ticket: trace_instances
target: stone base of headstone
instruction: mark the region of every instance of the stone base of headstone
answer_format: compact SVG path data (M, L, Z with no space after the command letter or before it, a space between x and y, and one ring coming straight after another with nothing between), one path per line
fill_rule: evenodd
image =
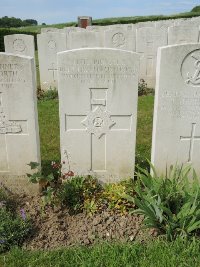
M5 187L7 190L14 194L23 194L30 195L34 196L39 194L39 188L38 184L34 184L30 182L29 181L27 176L6 175L4 176L0 176L0 189Z

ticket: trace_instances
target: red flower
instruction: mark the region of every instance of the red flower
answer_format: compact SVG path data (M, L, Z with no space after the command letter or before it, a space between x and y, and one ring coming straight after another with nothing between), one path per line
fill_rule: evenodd
M74 172L70 170L64 175L71 177L74 176Z

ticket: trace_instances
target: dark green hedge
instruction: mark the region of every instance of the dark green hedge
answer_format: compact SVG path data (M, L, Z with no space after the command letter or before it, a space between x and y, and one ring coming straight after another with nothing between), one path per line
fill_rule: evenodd
M133 24L141 22L154 21L162 20L175 19L186 18L190 18L200 16L200 12L186 12L188 13L183 13L174 15L166 16L162 15L144 16L127 17L109 18L95 20L94 19L92 24L95 25L99 25L103 26L115 24L126 24L133 23Z
M36 50L37 48L37 37L36 39L37 33L24 31L18 30L12 30L4 28L0 28L0 52L4 52L5 51L4 44L4 37L5 35L18 34L26 34L33 35L34 37Z

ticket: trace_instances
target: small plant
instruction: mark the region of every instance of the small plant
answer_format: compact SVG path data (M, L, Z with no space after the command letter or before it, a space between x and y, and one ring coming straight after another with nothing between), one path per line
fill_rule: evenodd
M1 204L0 209L0 253L10 249L13 246L21 246L24 241L29 235L32 228L31 222L30 221L27 217L25 212L24 209L21 209L19 214L14 213L7 209L6 204L5 202L3 206Z
M154 92L155 91L151 88L149 88L148 89L147 84L144 79L140 79L138 86L138 95L140 96L144 95L153 94Z
M128 194L133 197L134 193L135 195L134 188L134 182L131 178L130 180L126 180L119 183L106 184L104 187L104 190L102 194L102 202L107 205L109 209L113 210L117 210L121 212L121 213L125 213L133 209L134 205L126 198L123 197L126 196Z
M159 234L166 234L168 240L173 240L180 236L181 237L188 237L192 235L195 235L200 228L200 187L199 181L194 170L189 167L183 167L179 168L178 166L171 167L168 173L162 177L158 177L152 165L153 175L152 175L142 168L137 175L138 179L136 188L135 189L137 194L134 200L134 202L138 208L135 212L144 215L144 223L146 227L156 229Z
M40 88L38 88L37 92L37 96L38 100L46 101L49 100L58 99L58 92L56 88L54 88L50 87L47 91L45 91Z
M53 174L51 174L47 176L42 175L42 173L40 169L40 164L36 162L30 162L30 164L28 164L31 168L31 170L35 170L36 171L32 174L27 174L27 178L28 177L30 182L33 183L38 183L39 185L39 190L41 194L45 189L46 189L49 184L55 180Z

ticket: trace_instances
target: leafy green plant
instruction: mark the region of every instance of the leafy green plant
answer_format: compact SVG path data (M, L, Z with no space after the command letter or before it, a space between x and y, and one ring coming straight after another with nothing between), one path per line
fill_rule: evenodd
M2 207L0 205L0 252L3 252L10 249L13 246L21 246L24 241L28 236L29 235L32 228L30 220L27 218L25 213L23 209L21 209L21 215L19 215L7 209L6 205Z
M138 86L138 95L140 96L150 94L154 94L154 90L152 88L148 88L147 85L147 84L144 79L140 79Z
M31 170L35 170L36 171L32 174L28 174L27 172L27 176L30 182L33 183L37 183L39 184L39 188L40 192L41 192L46 189L46 188L49 184L55 180L55 178L53 174L50 174L46 176L42 174L41 170L40 169L40 164L36 162L31 162L28 164L31 168Z
M169 172L167 170L165 176L159 177L156 173L155 169L151 166L153 174L152 175L145 170L140 168L140 171L137 175L138 179L135 190L137 194L134 200L134 202L138 208L135 212L144 215L144 225L149 228L154 228L161 234L166 234L168 240L176 239L178 236L187 237L197 233L200 228L200 198L199 181L195 172L190 166L184 167L183 166L179 168L178 166L170 167Z
M98 200L102 190L102 187L96 179L92 177L88 176L89 177L76 177L66 180L62 185L57 195L62 204L66 205L70 210L71 212L75 212L75 213L83 211L85 209L88 213L92 213L96 211L98 208Z
M82 211L83 203L83 188L84 178L82 177L75 177L73 178L68 180L64 183L62 185L57 195L58 199L60 200L62 204L66 205L71 211L78 212Z
M37 89L37 96L38 100L47 101L47 100L58 99L58 92L56 88L54 88L50 87L47 91L45 91L40 88Z
M115 183L107 184L104 186L104 190L102 194L101 200L109 209L113 210L117 210L121 212L121 213L125 213L133 209L133 205L128 198L124 198L124 196L129 194L131 198L135 194L134 189L134 182L131 178L130 180L126 180L119 183Z

